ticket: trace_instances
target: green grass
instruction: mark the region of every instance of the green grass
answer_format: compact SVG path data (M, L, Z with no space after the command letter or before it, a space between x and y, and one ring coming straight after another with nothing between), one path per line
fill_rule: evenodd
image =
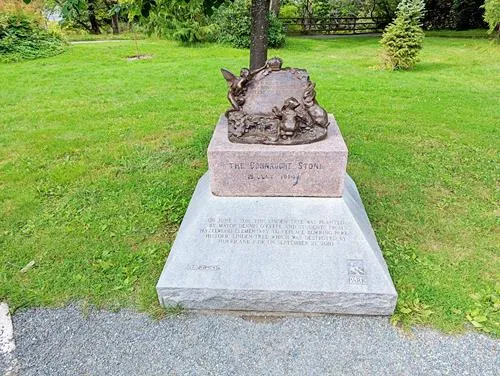
M424 32L427 37L460 38L492 38L489 34L487 29L472 29L468 30L462 30L458 31L454 30L428 30Z
M132 307L159 315L160 311L154 288L198 178L207 170L206 149L218 117L228 107L225 82L219 72L220 66L236 71L247 64L248 52L210 45L185 49L169 41L140 41L141 52L155 55L151 60L127 62L124 57L135 53L134 42L73 45L63 55L36 61L0 65L0 299L6 299L12 308L61 305L73 300L108 308ZM474 325L498 335L498 301L499 239L497 228L498 127L500 116L500 48L484 39L427 38L419 65L410 72L387 72L377 69L378 42L374 37L346 39L290 39L286 48L278 52L288 66L306 67L317 84L318 101L336 116L349 148L348 171L357 183L400 296L394 321L407 325L420 323L455 332ZM33 259L35 266L25 273L19 271Z
M63 35L66 40L70 42L73 41L94 41L117 40L127 40L144 39L145 35L141 33L124 32L119 34L105 33L97 35L88 33L81 32L77 33L72 33L64 32Z

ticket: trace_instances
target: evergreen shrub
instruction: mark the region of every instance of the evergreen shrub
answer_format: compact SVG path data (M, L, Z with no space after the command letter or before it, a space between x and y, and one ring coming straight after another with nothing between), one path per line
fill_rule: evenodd
M424 6L423 0L402 0L398 6L396 14L396 18L385 30L382 38L380 42L383 48L382 57L384 68L392 70L407 69L411 69L418 60L417 56L422 47L424 37L424 33L421 27L421 20L423 16Z

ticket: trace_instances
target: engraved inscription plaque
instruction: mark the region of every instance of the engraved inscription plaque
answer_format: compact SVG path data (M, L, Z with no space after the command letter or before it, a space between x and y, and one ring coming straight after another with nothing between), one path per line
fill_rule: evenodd
M209 242L233 245L237 244L254 245L302 246L325 247L335 246L337 242L345 242L349 234L345 221L341 219L313 219L271 218L262 218L242 217L238 218L226 217L210 217L200 228L200 235Z
M242 110L248 113L272 113L272 109L275 107L281 108L286 98L291 97L302 98L307 87L308 81L308 76L306 72L302 70L281 70L264 76L259 80L254 80L249 83L247 90L246 99Z

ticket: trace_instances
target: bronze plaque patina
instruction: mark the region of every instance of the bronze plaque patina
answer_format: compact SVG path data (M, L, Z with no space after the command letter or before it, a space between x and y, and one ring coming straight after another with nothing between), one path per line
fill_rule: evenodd
M222 68L222 73L229 85L228 98L232 106L226 113L228 121L228 136L230 141L236 143L286 145L306 144L324 139L327 135L327 129L329 124L327 112L316 102L314 84L310 79L306 70L293 68L282 68L282 60L276 57L267 61L266 65L253 71L243 68L239 77Z

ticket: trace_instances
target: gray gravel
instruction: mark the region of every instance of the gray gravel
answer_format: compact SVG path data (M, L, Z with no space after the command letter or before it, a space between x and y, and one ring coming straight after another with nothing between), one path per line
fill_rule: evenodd
M8 365L7 362L6 355L2 353L0 353L0 371L2 374L2 375L6 373Z
M500 367L498 341L490 337L473 333L457 336L448 336L429 329L419 328L409 334L401 333L390 325L387 318L375 317L325 316L267 317L204 313L189 313L156 321L143 314L127 311L115 313L99 311L84 315L77 307L72 306L61 309L39 309L20 312L13 317L19 375L274 375L499 375Z

